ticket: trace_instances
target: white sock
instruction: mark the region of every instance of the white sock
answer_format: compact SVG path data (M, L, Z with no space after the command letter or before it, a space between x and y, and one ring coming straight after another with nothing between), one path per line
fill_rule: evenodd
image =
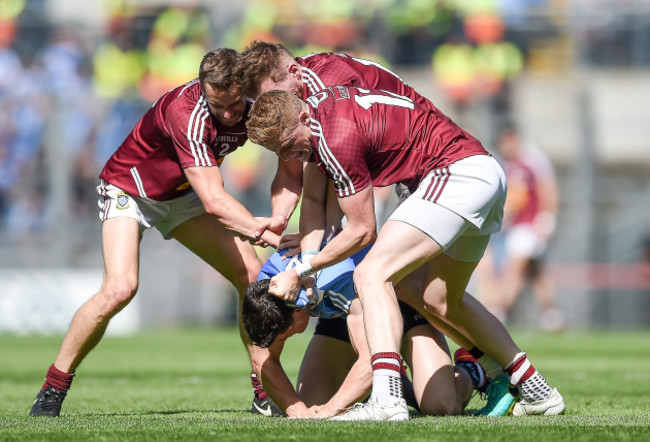
M390 352L385 352L381 353L377 353L372 356L371 362L373 370L373 383L372 394L377 400L379 404L387 406L393 406L396 401L403 398L403 392L401 378L401 358L398 353Z

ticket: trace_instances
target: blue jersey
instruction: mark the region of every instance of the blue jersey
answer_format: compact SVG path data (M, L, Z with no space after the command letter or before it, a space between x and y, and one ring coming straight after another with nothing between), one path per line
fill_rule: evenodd
M305 289L301 288L298 297L295 301L286 303L292 307L311 308L310 312L311 316L327 318L343 317L347 316L351 302L355 295L353 276L354 269L367 253L370 247L368 246L351 257L317 272L315 284L313 288L313 297L308 299ZM282 259L287 250L283 250L274 253L263 266L258 276L258 280L268 279L283 271L293 268L299 260L298 256Z

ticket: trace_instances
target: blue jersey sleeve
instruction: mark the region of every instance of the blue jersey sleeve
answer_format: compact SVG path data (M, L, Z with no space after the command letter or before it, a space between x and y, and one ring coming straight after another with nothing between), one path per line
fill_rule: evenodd
M340 262L322 270L317 279L314 298L319 298L312 310L312 315L327 318L342 317L347 316L350 305L356 294L353 279L353 274L357 264L364 258L370 247L370 245L350 257Z

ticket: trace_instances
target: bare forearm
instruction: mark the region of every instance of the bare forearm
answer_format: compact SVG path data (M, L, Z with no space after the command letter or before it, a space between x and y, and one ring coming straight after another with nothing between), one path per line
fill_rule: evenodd
M298 395L282 367L279 361L267 361L261 368L261 374L262 384L266 392L277 405L290 417L294 417L299 411L303 411L307 408Z
M302 251L315 251L319 250L324 237L325 225L325 213L324 206L322 201L315 201L308 198L304 198L301 207L300 225L299 228L301 235L301 247Z
M224 192L223 194L211 197L208 201L203 201L207 212L215 216L220 223L230 230L250 239L255 239L260 228L259 222L242 204L229 194Z
M302 190L302 164L299 162L280 162L275 176L271 186L271 204L273 213L281 213L290 218L299 202Z
M362 361L358 360L353 366L337 392L323 407L328 414L335 415L347 409L355 403L362 400L368 393L372 384L372 373L369 367L369 361L365 360Z
M315 270L319 270L339 262L359 251L373 242L376 236L374 232L369 232L364 229L358 229L348 225L345 229L330 241L319 253L315 255L311 261L311 267Z

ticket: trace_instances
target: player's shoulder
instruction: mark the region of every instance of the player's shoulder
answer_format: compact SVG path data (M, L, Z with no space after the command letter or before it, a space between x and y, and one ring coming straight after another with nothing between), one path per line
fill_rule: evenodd
M325 53L311 54L302 58L298 61L302 68L303 80L314 90L320 89L338 84L344 84L348 85L355 84L359 74L356 69L352 58L344 53Z
M177 108L188 107L192 108L202 101L202 90L198 78L196 78L167 92L159 101L163 104Z
M343 53L331 52L322 52L318 53L311 53L307 55L297 58L298 63L304 66L310 67L334 64L338 64L339 63L344 64L348 63L351 59L349 55Z
M179 123L184 124L188 121L202 121L205 126L203 131L212 127L213 123L212 118L204 118L205 115L210 113L197 78L191 81L175 88L166 93L154 106L158 107L163 119L169 124L175 124Z

